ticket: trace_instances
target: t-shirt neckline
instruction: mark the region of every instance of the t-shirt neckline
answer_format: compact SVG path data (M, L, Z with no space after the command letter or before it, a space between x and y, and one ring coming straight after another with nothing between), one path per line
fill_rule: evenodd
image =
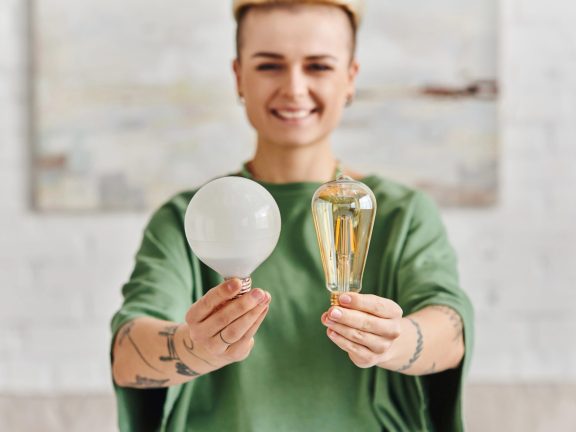
M241 169L238 174L238 175L256 182L272 192L289 192L314 191L324 183L322 182L299 182L277 183L268 182L256 179L254 179L247 166L249 162L244 162ZM359 181L369 186L374 178L374 175L367 175L358 180Z

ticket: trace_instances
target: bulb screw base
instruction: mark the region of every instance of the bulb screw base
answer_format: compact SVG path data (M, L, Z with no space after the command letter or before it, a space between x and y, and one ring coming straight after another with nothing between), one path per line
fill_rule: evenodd
M252 286L252 280L250 276L248 276L248 277L240 279L241 283L241 289L239 295L242 295L249 291L251 291L250 290Z
M339 300L339 294L337 293L331 293L330 299L331 303L331 306L338 306L340 305Z

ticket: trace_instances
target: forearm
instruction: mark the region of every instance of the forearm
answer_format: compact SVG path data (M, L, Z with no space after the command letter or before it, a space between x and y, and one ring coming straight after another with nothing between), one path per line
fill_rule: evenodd
M401 324L401 333L392 346L389 360L378 365L381 367L409 375L424 375L439 372L457 367L462 360L465 350L463 332L463 324L460 315L447 306L436 305L427 307L402 319Z
M113 350L113 376L116 384L123 387L146 388L166 387L189 381L200 375L210 372L216 368L193 351L194 347L187 334L188 330L187 325L143 317L129 322L122 327L117 333Z

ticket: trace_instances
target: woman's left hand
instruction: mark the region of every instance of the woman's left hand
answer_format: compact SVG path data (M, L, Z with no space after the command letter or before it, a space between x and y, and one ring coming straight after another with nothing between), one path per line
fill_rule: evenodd
M340 294L339 301L341 306L333 306L321 316L322 323L328 328L327 333L330 339L339 347L347 352L353 363L362 368L366 368L385 363L391 358L391 349L395 341L400 335L401 328L400 323L403 312L399 305L391 300L374 295L353 293Z

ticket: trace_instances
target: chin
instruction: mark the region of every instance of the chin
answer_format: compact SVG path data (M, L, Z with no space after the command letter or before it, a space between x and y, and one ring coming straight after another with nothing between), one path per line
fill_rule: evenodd
M316 130L302 131L294 131L291 133L274 131L274 133L260 134L260 140L270 144L272 146L276 146L286 148L298 148L318 145L328 140L331 132L326 133Z
M269 139L268 142L272 145L284 148L297 148L308 147L312 146L317 145L325 139L318 137L292 137L288 138L283 136L283 138Z

